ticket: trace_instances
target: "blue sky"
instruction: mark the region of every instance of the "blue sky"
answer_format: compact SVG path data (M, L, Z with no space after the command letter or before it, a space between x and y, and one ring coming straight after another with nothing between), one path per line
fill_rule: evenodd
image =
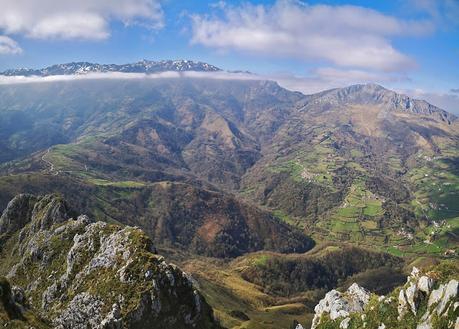
M345 1L341 0L303 1L292 0L254 1L104 0L3 0L0 15L0 70L22 67L42 67L53 64L75 61L86 61L104 63L124 63L147 59L190 59L204 61L228 70L246 70L284 82L285 86L305 93L362 82L375 82L430 101L451 111L459 113L459 72L459 0L439 0Z

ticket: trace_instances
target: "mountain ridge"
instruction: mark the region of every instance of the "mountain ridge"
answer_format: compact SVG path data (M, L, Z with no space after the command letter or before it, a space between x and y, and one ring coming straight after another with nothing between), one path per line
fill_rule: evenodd
M377 105L386 106L390 110L396 110L407 111L414 113L428 115L437 115L443 121L450 123L456 120L457 116L426 101L421 99L417 99L384 87L375 83L368 83L364 84L355 84L345 87L330 89L314 94L309 95L312 101L320 100L322 102L330 102L331 104L338 105L352 103Z
M17 316L3 316L0 304L0 323L7 327L26 310L25 306L15 302L22 300L27 308L49 322L49 328L148 328L153 324L165 328L189 328L212 329L222 328L215 319L211 308L199 292L193 279L175 265L167 263L157 252L151 240L138 228L126 226L122 227L92 220L86 215L72 216L77 213L70 210L66 201L57 195L35 196L27 194L20 194L11 200L0 218L0 275L4 275L21 293L16 297L3 296L0 289L0 297L9 297L8 304L18 307ZM0 278L0 288L9 284Z
M6 70L0 73L0 75L9 76L40 76L42 77L60 75L78 75L92 73L122 72L125 73L145 73L149 74L170 71L184 72L185 71L212 72L222 71L217 67L200 61L182 60L171 60L151 61L145 59L139 62L124 64L102 64L87 62L73 62L61 64L56 64L40 69L23 68Z
M60 64L56 64L40 69L26 68L10 69L0 72L0 76L19 76L30 77L34 76L43 77L61 75L82 75L90 73L107 73L111 72L128 73L143 73L150 74L170 71L179 72L223 72L221 68L205 62L181 59L177 60L163 60L155 61L144 59L135 63L117 64L104 64L81 61L82 62L72 62ZM402 109L413 113L430 114L438 114L441 119L450 123L458 118L457 116L434 105L424 100L414 98L398 92L388 89L377 83L369 82L371 83L358 83L347 86L325 90L317 93L311 94L299 93L306 97L310 97L312 101L322 97L322 101L329 99L325 96L334 96L338 98L334 103L339 103L350 97L358 92L363 92L367 94L366 102L371 103L375 101L381 101L388 105L393 109ZM235 74L239 73L252 74L248 71L233 70L226 72ZM260 81L267 80L260 77Z

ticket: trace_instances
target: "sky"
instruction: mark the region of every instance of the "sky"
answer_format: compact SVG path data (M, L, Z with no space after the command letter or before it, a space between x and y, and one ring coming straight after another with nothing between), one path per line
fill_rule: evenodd
M459 0L333 0L311 1L289 0L208 1L186 0L0 0L0 70L24 67L39 68L58 63L81 61L104 63L129 63L141 60L186 59L207 62L226 70L250 71L264 78L276 80L284 87L308 94L326 89L360 83L373 82L430 102L459 115Z

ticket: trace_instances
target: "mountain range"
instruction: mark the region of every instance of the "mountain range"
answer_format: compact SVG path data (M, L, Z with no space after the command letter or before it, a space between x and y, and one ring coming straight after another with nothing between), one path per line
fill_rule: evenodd
M313 308L329 289L346 288L354 281L377 293L386 293L404 282L407 269L414 265L426 267L456 260L459 244L459 123L456 116L424 101L411 98L375 84L361 84L307 95L282 88L274 81L182 77L173 78L72 80L0 85L0 209L7 209L8 202L21 192L39 195L56 193L66 199L69 208L111 225L139 227L166 258L175 262L197 280L200 291L222 326L233 328L286 328L296 321L306 326L314 316ZM188 61L143 61L135 64L113 65L78 63L55 65L45 69L6 71L4 75L42 76L103 72L220 71L213 65Z
M128 73L154 73L170 71L182 72L185 71L212 72L221 71L221 69L207 63L184 60L171 60L155 61L143 60L138 62L129 64L101 64L85 62L74 62L70 63L53 65L42 69L34 69L24 68L7 70L3 72L0 72L0 75L9 76L37 76L42 77L46 76L83 74L94 73L119 72Z

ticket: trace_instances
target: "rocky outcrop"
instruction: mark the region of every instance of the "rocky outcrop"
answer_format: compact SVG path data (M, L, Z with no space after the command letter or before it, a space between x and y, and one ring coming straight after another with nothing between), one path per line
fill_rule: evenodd
M458 283L457 279L451 278L444 280L439 272L434 270L427 273L423 273L414 267L404 286L395 290L389 296L377 296L354 284L344 293L333 290L326 294L325 298L321 300L315 308L315 315L313 320L312 329L330 328L351 329L361 328L378 329L390 328L397 329L459 329L459 306Z
M434 322L438 322L438 318L447 318L449 313L456 313L457 319L457 307L459 306L458 289L458 281L453 279L446 283L436 285L436 289L433 289L435 283L434 279L426 275L422 275L420 271L414 267L406 285L400 291L398 297L398 320L402 321L410 312L412 316L419 318L417 329L423 329L434 328ZM448 324L452 329L456 322L459 324L457 320Z
M291 325L290 329L304 329L304 327L296 320L294 320L292 325Z
M70 217L65 201L56 196L49 196L38 198L21 194L12 201L2 216L2 222L9 237L4 244L0 260L0 268L12 283L24 289L24 293L18 293L19 298L25 298L38 315L49 321L52 327L62 329L98 328L102 329L133 328L219 328L211 309L193 285L191 278L176 266L166 263L163 257L158 255L150 239L139 228L114 226L103 222L95 222L83 215L74 219ZM15 220L16 214L21 214L20 222Z
M30 220L37 198L34 196L26 194L22 194L9 202L0 219L0 238L6 235L19 230L27 224Z
M365 306L369 303L370 295L368 291L354 283L348 289L345 293L341 293L337 290L333 290L327 293L325 297L319 303L315 308L315 314L311 328L314 329L318 327L324 314L327 314L332 321L333 321L339 318L343 318L340 324L340 328L348 328L349 319L349 314L363 311Z
M9 202L5 210L0 218L0 242L5 239L10 235L20 230L30 222L31 226L30 233L49 228L53 225L66 221L71 215L71 211L68 205L63 199L56 195L49 195L42 197L38 197L28 194L20 194Z

